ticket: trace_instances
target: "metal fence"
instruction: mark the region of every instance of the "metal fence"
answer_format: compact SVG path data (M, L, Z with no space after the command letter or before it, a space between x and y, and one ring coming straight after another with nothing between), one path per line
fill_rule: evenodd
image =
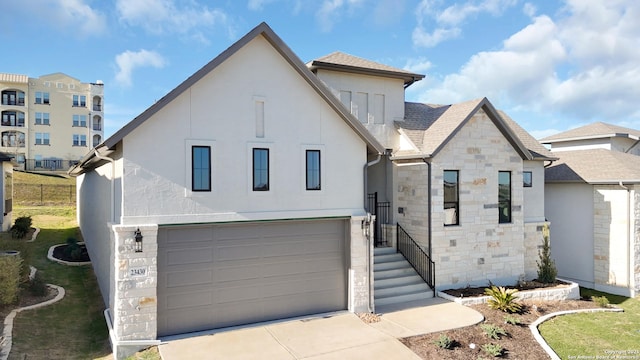
M13 200L14 204L23 205L64 205L75 204L76 200L76 185L38 184L32 184L14 183L14 189Z
M390 202L378 202L378 194L376 192L368 194L368 206L367 211L376 217L374 230L375 247L389 246L389 235L384 225L390 224Z

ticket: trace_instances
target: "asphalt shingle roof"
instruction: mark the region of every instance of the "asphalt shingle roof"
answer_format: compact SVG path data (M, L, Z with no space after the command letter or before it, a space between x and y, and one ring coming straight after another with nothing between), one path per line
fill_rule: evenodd
M574 182L597 183L607 183L616 184L621 181L624 182L640 182L640 156L600 148L600 149L577 150L571 151L561 151L553 153L560 159L545 169L545 182Z
M573 140L589 138L593 138L624 137L628 137L636 140L640 139L640 131L632 129L614 125L601 122L597 122L591 124L573 129L557 134L546 137L540 140L543 143L551 143L561 141Z
M396 127L407 136L417 149L417 153L422 154L432 155L450 139L467 119L468 119L482 106L489 105L489 111L494 110L487 99L482 98L451 105L435 105L409 102L405 103L405 120L395 122ZM503 112L496 112L501 119L497 122L503 122L506 136L510 137L516 147L518 142L531 154L534 159L555 159L554 155ZM398 153L397 156L412 154L404 150L402 154Z

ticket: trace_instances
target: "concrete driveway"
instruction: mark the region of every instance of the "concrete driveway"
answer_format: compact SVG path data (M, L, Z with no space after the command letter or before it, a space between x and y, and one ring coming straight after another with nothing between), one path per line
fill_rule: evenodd
M169 339L159 347L160 353L164 360L194 359L310 359L318 360L339 359L421 359L403 345L398 338L462 327L472 325L483 320L482 315L470 308L440 299L430 299L419 303L412 303L378 309L377 313L382 313L380 322L369 324L364 323L354 314L344 313L262 324L179 339Z

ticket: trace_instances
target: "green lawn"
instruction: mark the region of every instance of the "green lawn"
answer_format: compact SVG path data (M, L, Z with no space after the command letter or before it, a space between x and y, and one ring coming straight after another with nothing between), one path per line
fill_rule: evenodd
M640 359L640 298L629 298L603 293L589 289L581 289L581 296L606 296L611 304L624 309L624 313L588 313L560 316L543 323L539 328L542 335L555 352L563 359L575 358L579 356L589 356L605 358L626 358L622 356L635 359Z
M25 262L36 267L45 282L62 286L67 291L64 299L53 305L39 309L20 313L14 321L13 338L13 346L9 359L90 359L108 356L111 352L108 340L108 333L103 315L104 305L98 289L95 276L90 266L74 267L61 265L50 261L45 257L49 247L55 244L64 243L69 236L79 238L74 207L40 207L32 208L16 207L13 214L14 218L27 215L32 216L34 226L39 227L41 231L36 241L32 243L12 239L5 233L0 238L0 249L13 249L21 251Z

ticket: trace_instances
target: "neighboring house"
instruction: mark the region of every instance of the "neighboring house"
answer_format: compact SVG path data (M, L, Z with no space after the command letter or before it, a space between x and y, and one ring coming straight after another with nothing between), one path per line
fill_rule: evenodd
M441 106L404 102L404 89L424 76L338 52L308 62L309 67L385 147L392 150L391 156L383 158L370 168L367 179L369 193L376 193L378 201L390 203L389 227L394 228L396 223L427 252L435 263L435 284L438 289L466 286L470 284L507 283L536 277L538 249L542 239L542 229L546 224L544 210L544 165L556 157L504 113L496 111L486 98L458 104Z
M0 229L4 232L9 230L12 226L13 180L13 168L16 164L14 158L11 154L0 153L0 162L1 166L0 181L0 198L3 200L1 205L3 214L2 218L0 218Z
M105 304L117 357L128 352L127 345L152 345L158 337L308 314L340 310L369 311L369 246L363 174L368 154L380 154L386 150L372 137L266 24L262 23L83 158L69 173L78 177L78 221L91 256ZM142 239L141 253L134 248L138 228Z
M95 83L84 83L63 73L56 73L33 78L23 75L0 73L0 91L1 97L0 108L2 119L0 125L0 151L13 154L21 169L31 171L67 170L87 153L88 149L97 145L104 140L104 105L103 84L100 80Z
M374 310L374 275L373 226L368 215L378 204L369 205L371 193L392 212L384 219L391 246L397 242L394 230L412 237L435 263L436 278L431 287L457 287L487 282L508 283L535 276L535 263L544 225L544 163L554 159L546 149L486 99L445 106L404 103L404 89L425 76L337 52L304 65L264 22L246 35L84 157L69 173L78 177L78 221L89 250L106 307L106 315L117 357L170 335L330 311L370 312ZM419 279L421 293L432 291Z
M552 225L552 254L561 277L574 280L584 286L612 293L633 297L640 292L640 207L640 152L637 145L640 138L640 131L602 123L596 123L545 138L540 141L550 144L552 150L559 160L546 169L546 214Z

